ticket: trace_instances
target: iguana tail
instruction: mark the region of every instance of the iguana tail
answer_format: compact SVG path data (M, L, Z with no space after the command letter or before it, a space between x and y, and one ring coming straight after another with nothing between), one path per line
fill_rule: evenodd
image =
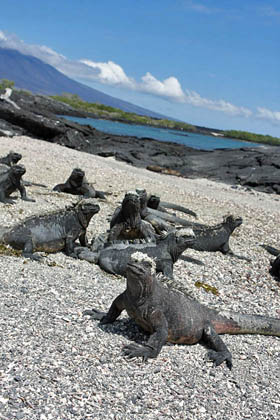
M201 227L202 225L198 223L189 221L185 219L175 216L169 213L165 213L157 210L156 209L148 208L148 213L149 213L156 216L161 218L161 219L165 220L188 227Z
M268 245L263 244L259 245L271 254L271 255L278 256L280 254L280 250Z
M197 218L197 214L191 210L179 205L173 203L165 202L160 201L160 206L182 212L186 214L188 214L196 218Z
M218 334L256 334L274 336L280 337L280 318L273 318L260 315L250 315L231 312L220 312L218 319L214 319L212 322Z

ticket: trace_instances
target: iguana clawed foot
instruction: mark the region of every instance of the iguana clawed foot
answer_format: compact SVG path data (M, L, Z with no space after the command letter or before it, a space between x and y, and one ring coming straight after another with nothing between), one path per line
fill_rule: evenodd
M90 310L87 310L83 311L83 315L87 315L91 316L92 319L96 320L100 320L100 323L103 324L107 323L105 319L107 313L103 312L93 309Z
M28 258L35 261L40 262L43 260L43 257L38 254L34 253L27 253L23 252L22 255L23 257Z
M155 358L158 354L154 354L154 350L151 346L145 345L141 345L133 343L123 347L123 352L128 358L141 357L143 358L143 361L145 361L149 358Z
M211 349L208 353L208 356L210 360L214 362L214 364L216 367L220 365L225 361L227 366L231 371L232 367L232 356L230 352L224 351L219 351L219 352L212 350Z

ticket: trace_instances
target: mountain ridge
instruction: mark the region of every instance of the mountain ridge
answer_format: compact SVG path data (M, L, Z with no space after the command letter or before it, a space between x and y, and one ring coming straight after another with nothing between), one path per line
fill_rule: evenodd
M88 102L95 102L121 109L121 110L155 118L167 118L172 120L173 118L169 117L114 97L76 81L70 78L54 68L54 67L35 57L30 55L25 55L17 50L0 47L0 79L8 79L14 81L16 87L20 89L26 89L36 94L55 95L66 93L76 94L84 100Z

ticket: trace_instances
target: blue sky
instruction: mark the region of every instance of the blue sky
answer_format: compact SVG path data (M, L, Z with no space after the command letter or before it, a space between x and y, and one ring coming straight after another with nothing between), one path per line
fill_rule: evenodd
M52 65L70 77L111 95L161 113L193 124L222 129L235 129L280 136L280 2L275 0L155 0L107 0L102 2L95 0L66 0L41 2L33 0L8 0L1 5L0 46L18 49L22 52L36 56Z

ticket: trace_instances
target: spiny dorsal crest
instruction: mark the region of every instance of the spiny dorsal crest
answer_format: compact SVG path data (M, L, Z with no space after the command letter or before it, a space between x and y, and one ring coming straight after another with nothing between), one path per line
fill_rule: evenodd
M146 254L142 253L138 251L138 252L133 253L131 256L132 261L137 263L146 262L151 266L151 274L155 274L156 270L156 264L155 259L154 259L150 257Z

